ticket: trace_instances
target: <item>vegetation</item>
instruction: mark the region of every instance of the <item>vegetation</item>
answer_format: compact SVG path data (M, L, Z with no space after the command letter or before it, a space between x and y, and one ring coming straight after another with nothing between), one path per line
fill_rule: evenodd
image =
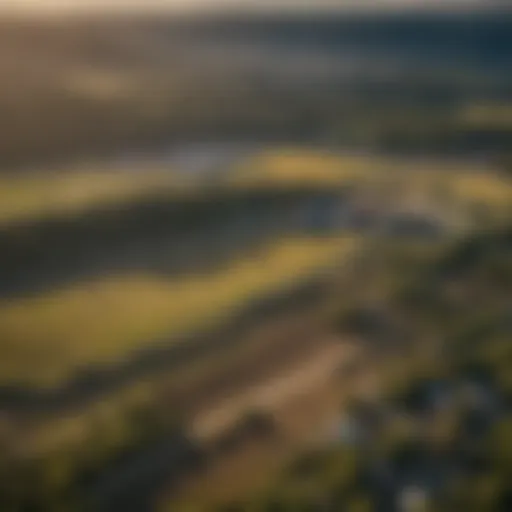
M162 346L158 341L166 338L168 347L186 333L209 329L237 316L251 302L272 295L352 255L361 245L362 237L347 234L343 236L304 236L269 242L256 253L242 255L211 272L170 276L145 272L126 272L108 277L96 277L24 297L2 299L0 306L1 361L0 373L5 389L59 389L83 371L90 373L90 380L100 387L103 370L151 347ZM150 382L131 382L116 392L102 395L102 399L69 413L39 417L23 436L11 429L16 424L7 419L2 443L12 446L3 462L6 473L2 499L16 511L17 504L30 502L43 510L60 510L83 499L78 496L91 475L103 474L122 454L132 454L174 434L177 417L157 403L159 396ZM427 164L411 175L408 163L370 157L342 157L311 150L282 150L260 154L233 171L223 186L234 195L257 189L285 191L297 187L306 195L314 194L317 186L357 191L354 197L393 203L393 197L414 197L439 206L448 205L455 211L472 218L474 204L481 204L488 212L487 222L506 218L512 194L509 183L491 171L484 175L460 169L436 169ZM435 295L444 289L432 276L434 261L451 243L410 245L406 242L391 244L377 239L359 262L351 292L342 301L343 309L356 310L362 297L396 295L396 318L409 317L408 331L422 331L421 339L432 337L445 338L449 326L457 340L465 335L466 314L477 320L472 311L453 317L445 305L447 298ZM147 193L136 189L137 180L106 177L97 181L97 188L80 188L80 174L57 177L48 189L47 201L40 192L47 185L35 178L26 182L27 196L23 196L24 184L18 182L6 226L17 217L13 206L25 204L28 221L48 212L57 220L77 207L77 217L70 216L72 227L86 210L121 201L136 202L132 194ZM259 508L284 501L293 507L321 500L332 493L353 509L371 510L366 488L360 486L360 473L366 466L352 449L341 448L315 456L317 470L298 482L285 480L268 495L257 499ZM429 360L417 354L417 364L395 364L389 382L390 396L400 396L419 376L432 373ZM60 190L67 191L75 186L83 192L74 207L72 198L50 210ZM496 257L491 271L502 280L508 275L506 261ZM491 316L494 292L491 286L487 312L479 312L480 322ZM386 449L397 444L393 430L384 436ZM162 177L155 175L155 182L148 181L149 198ZM504 368L499 375L504 387L509 385ZM496 342L492 347L497 359L503 346ZM482 269L482 280L487 274L488 261ZM442 317L443 330L435 330ZM275 197L287 199L282 191Z
M210 374L229 380L232 367L249 368L261 354L269 358L297 343L302 332L276 347L273 336L232 345L221 328L262 303L265 315L281 297L346 261L353 263L335 274L321 303L321 333L356 335L368 364L378 372L380 393L364 400L357 396L344 406L340 437L297 459L267 491L228 506L231 511L312 510L369 512L404 500L425 510L507 512L512 509L512 396L510 326L512 181L510 177L511 118L510 15L480 12L438 18L418 15L345 17L185 20L146 18L0 20L0 155L0 509L8 512L152 509L146 499L212 455L188 439L188 430L175 395L196 383L209 388ZM215 172L207 182L187 177L166 160L183 141L249 141L253 154ZM387 236L363 225L370 221L421 218L441 228L431 237ZM223 440L229 449L247 429L259 435L279 435L279 424L251 410ZM341 218L340 205L357 220L341 228L316 217L326 204ZM203 332L222 339L217 346ZM216 353L203 358L206 344Z
M434 19L418 19L413 15L357 19L325 17L310 25L299 19L277 17L272 20L216 20L181 23L168 19L45 20L36 22L6 20L0 21L1 71L3 79L0 107L2 114L0 150L4 170L95 154L131 154L134 148L168 148L169 142L207 138L284 140L290 142L316 141L384 150L448 152L500 151L510 146L510 124L503 113L510 108L509 79L507 52L510 45L510 15L467 15L451 18L440 24ZM345 55L348 48L360 72L347 72ZM304 41L316 41L310 51L302 52ZM244 65L240 64L238 53L225 48L243 49Z
M64 216L85 213L89 210L100 207L114 208L150 196L167 189L170 194L180 191L180 185L171 170L165 169L165 171L132 173L119 172L76 170L72 172L42 172L31 175L0 176L0 226L23 221L27 222L53 216Z
M376 403L361 404L363 408L378 416L384 408L387 417L375 433L360 446L337 440L320 452L308 454L296 462L264 498L258 497L251 502L235 504L225 510L313 510L320 505L328 510L352 509L377 510L386 503L393 508L412 485L426 496L421 510L454 510L462 507L477 511L505 511L510 507L511 431L509 372L512 352L508 298L512 283L512 231L508 228L492 233L482 233L440 250L434 258L411 253L405 258L415 271L410 279L403 279L387 291L387 311L411 336L397 353L396 346L388 345L380 362L386 391ZM357 326L344 315L340 329L353 329ZM389 272L393 265L389 258L382 271ZM381 344L387 339L381 329ZM359 420L363 417L352 411ZM365 286L375 286L367 281Z
M131 275L106 278L46 293L38 297L4 301L0 308L0 323L2 359L0 365L3 384L30 384L51 386L70 378L76 370L91 365L115 361L152 341L156 342L164 337L168 339L217 325L240 312L250 301L267 296L299 281L336 262L340 256L348 256L357 246L357 239L348 237L337 237L325 239L294 239L271 243L258 254L243 258L210 275L194 275L165 279L148 275Z

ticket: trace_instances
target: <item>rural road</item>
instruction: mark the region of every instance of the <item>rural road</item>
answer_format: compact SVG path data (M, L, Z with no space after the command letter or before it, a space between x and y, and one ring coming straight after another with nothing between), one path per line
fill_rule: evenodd
M277 373L264 381L241 389L237 389L233 395L222 400L196 415L191 422L191 435L201 442L207 442L215 438L223 433L246 413L253 410L263 410L271 413L278 410L290 401L327 382L336 371L355 356L357 349L354 343L344 342L333 337L333 339L320 343L323 347L312 357Z

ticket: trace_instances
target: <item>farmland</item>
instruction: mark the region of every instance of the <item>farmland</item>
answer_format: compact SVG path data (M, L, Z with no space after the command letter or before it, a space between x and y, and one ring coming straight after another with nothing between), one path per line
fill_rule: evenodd
M0 372L3 383L54 385L71 376L74 369L90 365L117 361L151 340L168 339L213 326L233 316L252 300L268 295L309 276L349 254L357 247L357 239L342 236L324 240L301 238L270 243L255 255L232 262L226 269L204 276L179 277L171 280L141 275L131 275L108 278L47 293L39 297L4 302L0 307L0 333L3 355Z
M510 221L512 217L510 15L486 9L461 12L312 16L285 14L192 18L112 16L0 19L0 500L1 511L62 512L68 510L144 512L158 510L237 511L287 509L374 510L373 504L423 495L434 510L506 511L510 404L509 354ZM465 490L452 489L446 466Z

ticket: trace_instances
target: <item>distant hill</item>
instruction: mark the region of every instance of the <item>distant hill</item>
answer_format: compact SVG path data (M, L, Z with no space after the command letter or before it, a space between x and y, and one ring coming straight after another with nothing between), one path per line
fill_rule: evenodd
M391 119L412 118L406 122L415 126L430 126L430 134L420 140L439 137L447 147L462 149L482 145L493 149L507 145L509 139L493 133L468 137L453 122L454 109L476 102L511 102L512 11L490 9L478 11L326 15L224 15L189 18L126 16L0 20L0 130L4 135L0 141L0 167L6 170L93 155L115 154L128 147L164 146L172 142L202 138L260 137L310 141L325 137L347 144L369 144L389 134L403 146L412 145L387 125Z

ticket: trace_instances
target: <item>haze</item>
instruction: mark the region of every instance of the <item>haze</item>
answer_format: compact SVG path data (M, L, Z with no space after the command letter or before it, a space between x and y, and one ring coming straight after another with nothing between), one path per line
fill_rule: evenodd
M119 11L132 10L170 10L176 12L187 12L201 10L233 10L237 11L244 10L257 11L278 10L315 11L319 10L346 9L369 10L407 8L439 8L472 6L482 4L482 0L316 0L312 1L298 0L169 0L27 0L0 0L0 8L4 10L30 13L55 11L60 12L111 10Z

